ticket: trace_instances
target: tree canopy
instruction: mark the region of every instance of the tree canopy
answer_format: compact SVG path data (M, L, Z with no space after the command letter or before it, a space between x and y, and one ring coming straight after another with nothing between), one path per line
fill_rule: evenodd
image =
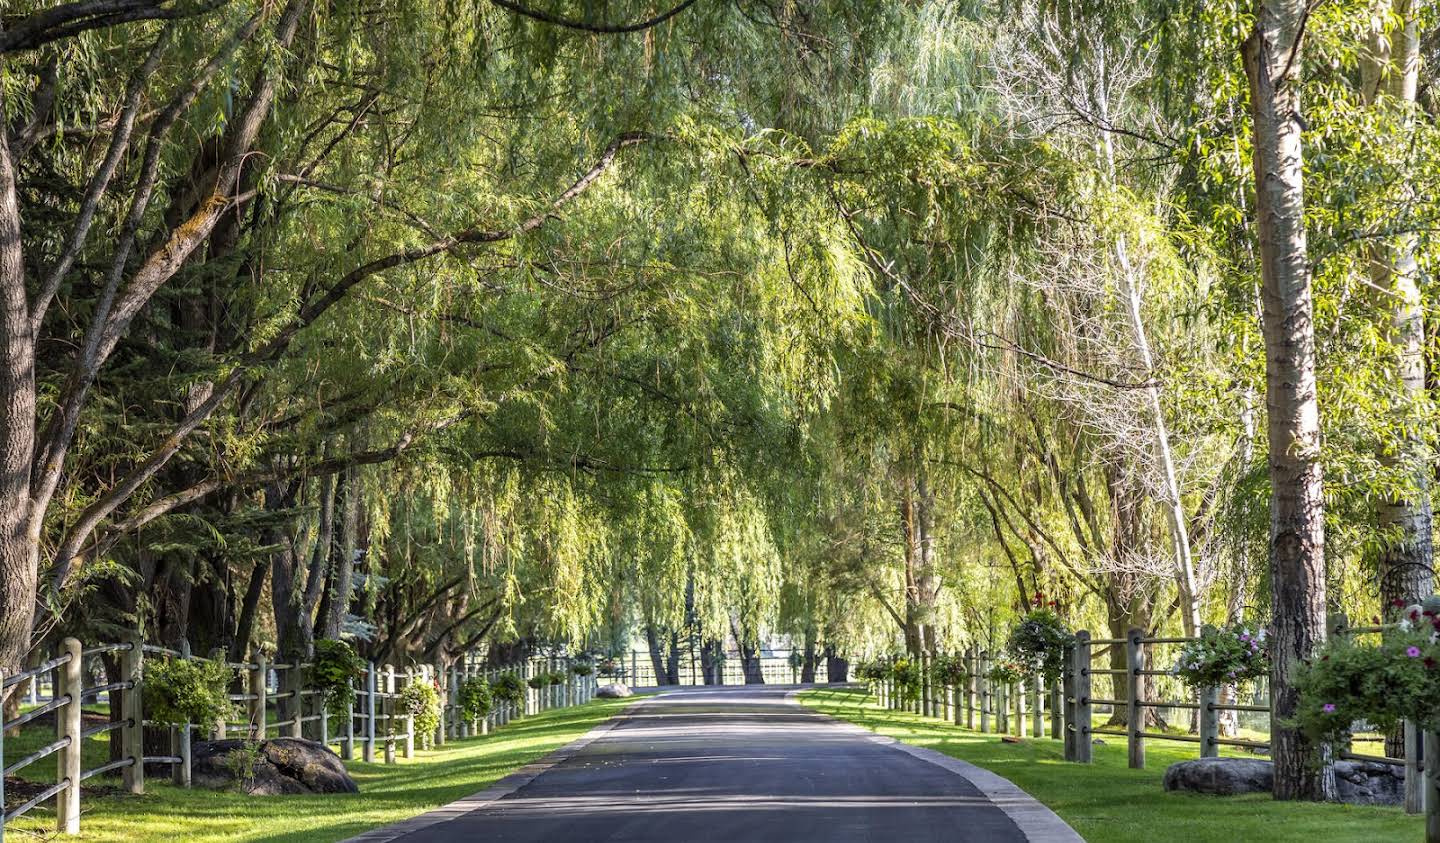
M18 0L0 16L0 669L13 670L66 633L105 638L139 627L161 642L242 654L262 642L305 656L318 638L351 637L373 658L443 660L475 647L620 650L645 637L657 659L691 641L710 655L786 634L811 656L1001 646L1015 617L1045 604L1076 626L1194 634L1204 622L1274 623L1279 713L1289 668L1322 638L1327 611L1374 616L1432 591L1432 292L1440 151L1433 9L1414 2L1117 3L1106 0L988 0L964 3L574 0L284 0ZM1277 752L1299 796L1317 793L1303 742Z

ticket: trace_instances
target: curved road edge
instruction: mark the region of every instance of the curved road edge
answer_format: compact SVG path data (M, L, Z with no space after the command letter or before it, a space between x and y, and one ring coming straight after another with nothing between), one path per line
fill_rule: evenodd
M906 753L916 758L945 769L969 781L1010 818L1031 843L1085 843L1084 839L1053 811L1004 777L965 761L928 748L914 746L805 706L797 697L806 689L797 689L786 693L786 701L859 737Z
M405 820L376 828L346 839L340 843L388 843L418 830L449 821L484 807L517 791L553 767L576 755L591 743L622 724L653 697L648 696L634 702L571 742L505 776L478 792Z

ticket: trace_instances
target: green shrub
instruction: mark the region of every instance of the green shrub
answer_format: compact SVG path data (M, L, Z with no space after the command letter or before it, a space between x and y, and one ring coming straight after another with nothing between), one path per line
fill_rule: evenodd
M492 687L493 695L496 700L514 706L520 706L525 701L525 683L516 672L506 672L497 677Z
M1206 625L1197 639L1183 644L1172 672L1192 688L1236 684L1269 675L1270 667L1266 630L1241 624L1220 628Z
M1038 675L1053 681L1061 676L1064 670L1065 648L1075 639L1073 634L1054 611L1042 608L1033 610L1024 616L1012 632L1007 645L1007 651L1020 664L1027 675Z
M918 698L921 690L922 680L920 665L908 657L900 657L890 663L888 667L888 677L895 682L899 699L910 701Z
M254 778L256 769L261 759L260 743L249 739L243 741L241 745L229 751L221 763L236 780L238 788L242 790L251 783Z
M529 678L527 681L528 686L533 689L540 689L545 687L548 683L549 674L545 673L537 673Z
M868 682L877 682L886 680L889 675L889 667L885 662L879 659L862 662L855 670L857 677Z
M423 745L428 746L440 724L442 712L442 708L438 684L417 677L405 685L399 696L400 711L413 717L414 732L421 737Z
M470 721L478 720L488 715L493 707L494 699L490 684L482 677L476 676L465 680L459 687L459 705L464 719Z
M574 661L570 667L571 672L577 676L583 677L591 675L594 671L594 664L587 658Z
M323 639L315 643L315 658L311 673L311 680L321 692L327 709L332 714L344 716L349 713L356 697L355 683L364 676L367 665L355 652L349 643L341 640Z
M232 675L230 669L223 663L205 660L165 658L145 663L141 680L143 703L148 719L168 725L212 724L233 716L233 707L228 698L228 686Z

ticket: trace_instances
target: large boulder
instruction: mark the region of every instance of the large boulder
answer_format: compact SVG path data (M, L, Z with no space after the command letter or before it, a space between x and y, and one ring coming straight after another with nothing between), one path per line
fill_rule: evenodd
M317 742L296 738L274 738L255 743L243 740L225 740L198 742L192 747L192 781L195 786L214 789L239 790L250 795L356 793L359 789L342 762L329 748Z
M600 698L624 698L632 696L632 691L625 683L615 682L598 687L594 696Z
M1271 792L1273 788L1273 767L1269 760L1243 758L1215 757L1175 763L1166 770L1163 781L1165 790L1170 791L1180 790L1213 795L1236 795L1259 792Z
M1269 759L1227 758L1205 758L1173 764L1167 770L1163 779L1166 791L1180 790L1213 795L1237 795L1246 793L1271 792L1273 788L1273 766ZM1350 804L1371 805L1400 805L1404 798L1404 770L1401 766L1361 761L1337 761L1335 765L1339 801Z

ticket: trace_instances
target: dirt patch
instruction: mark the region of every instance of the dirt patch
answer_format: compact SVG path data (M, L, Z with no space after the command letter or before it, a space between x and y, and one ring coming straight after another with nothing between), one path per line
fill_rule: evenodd
M4 808L7 812L16 809L45 790L54 783L34 782L7 776L4 780ZM82 801L94 798L115 795L123 792L120 787L108 785L82 785ZM53 808L53 797L35 809L43 807Z

